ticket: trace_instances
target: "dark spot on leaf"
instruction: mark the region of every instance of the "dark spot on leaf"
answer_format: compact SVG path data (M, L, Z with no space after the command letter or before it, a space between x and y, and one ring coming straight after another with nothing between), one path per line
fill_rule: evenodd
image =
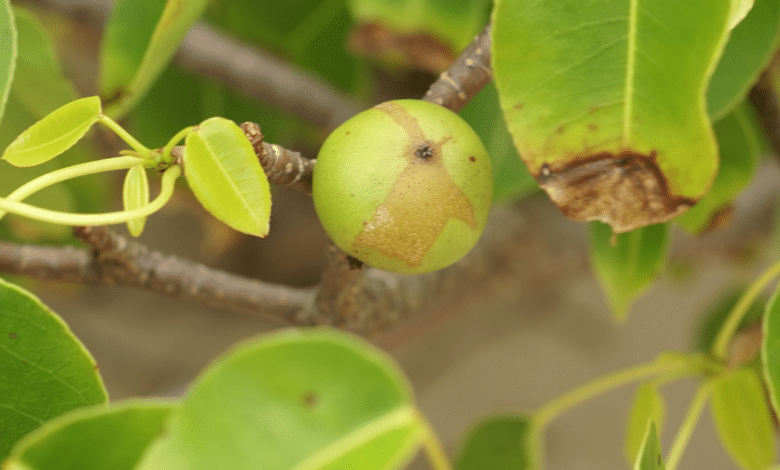
M594 124L589 124L588 127L589 130L594 131L598 129L598 126Z
M564 127L562 126L558 126L555 132L559 134L563 133L564 129Z
M302 402L305 408L315 408L319 401L318 395L313 391L308 391L303 395Z
M350 133L350 131L346 131L345 134L345 135L349 135Z
M523 109L524 105L523 103L518 103L513 106L514 109L518 110L518 111Z
M13 332L10 332L8 335L8 336L10 339L14 339L17 338L17 334Z
M474 156L470 156L469 159L472 162L476 162L476 158Z

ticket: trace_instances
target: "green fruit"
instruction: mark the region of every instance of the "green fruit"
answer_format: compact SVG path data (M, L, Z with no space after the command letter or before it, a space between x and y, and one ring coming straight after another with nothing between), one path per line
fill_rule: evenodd
M475 244L484 228L492 199L492 171L489 157L478 136L458 115L438 105L418 100L397 100L380 104L353 117L332 132L321 147L313 173L313 197L316 211L325 229L335 244L351 255L369 265L390 271L405 273L423 273L443 268L463 257Z

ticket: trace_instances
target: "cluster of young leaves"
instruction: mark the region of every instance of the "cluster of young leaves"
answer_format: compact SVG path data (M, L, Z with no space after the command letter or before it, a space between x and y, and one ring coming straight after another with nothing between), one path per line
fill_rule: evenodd
M131 234L139 236L147 216L161 208L171 197L175 181L182 172L182 165L186 166L185 175L197 199L220 220L239 231L258 236L267 235L270 212L270 190L267 179L249 142L236 124L224 118L212 118L178 132L162 149L150 150L127 132L110 117L124 114L140 99L170 59L183 35L202 12L206 2L188 2L183 8L173 0L164 4L157 2L161 9L141 23L151 29L124 27L141 12L133 7L137 2L120 2L112 18L116 25L108 30L102 49L102 88L115 98L105 111L98 97L81 98L60 106L22 132L5 149L2 160L16 167L32 167L48 163L74 146L97 121L115 132L132 147L133 151L124 151L122 156L69 166L45 173L25 183L0 201L0 217L9 212L44 222L65 225L87 225L127 223ZM81 176L112 170L128 170L123 188L124 211L99 214L82 214L44 209L21 201L58 183ZM150 189L146 171L155 167L163 173L161 193L154 201L149 200ZM14 67L36 69L23 58L11 53L4 95L9 95L14 76ZM17 38L13 13L9 6L6 21L13 46ZM172 148L183 138L185 145L181 162L173 161ZM21 87L20 96L35 96L26 92L27 83ZM48 109L48 103L36 104L35 110ZM31 15L20 10L22 19ZM42 60L50 67L53 60ZM45 36L38 34L38 39L44 42ZM40 74L51 70L34 70ZM22 26L35 23L19 22Z

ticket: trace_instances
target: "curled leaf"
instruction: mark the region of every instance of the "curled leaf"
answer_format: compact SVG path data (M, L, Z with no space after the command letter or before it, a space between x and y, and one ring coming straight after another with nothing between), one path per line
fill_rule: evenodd
M145 169L141 164L130 168L126 175L123 187L123 204L125 210L132 210L147 205L150 199L148 178ZM127 222L129 232L132 236L137 237L142 233L145 223L146 217L134 219Z

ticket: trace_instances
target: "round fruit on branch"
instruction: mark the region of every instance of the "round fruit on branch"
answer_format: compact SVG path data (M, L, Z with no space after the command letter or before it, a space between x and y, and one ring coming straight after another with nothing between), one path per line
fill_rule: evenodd
M443 268L460 259L474 246L484 228L492 199L492 173L490 160L480 139L467 123L456 114L440 106L420 100L396 100L380 104L353 117L332 132L321 147L313 173L313 197L316 211L325 229L335 244L354 257L370 266L401 273L423 273Z

